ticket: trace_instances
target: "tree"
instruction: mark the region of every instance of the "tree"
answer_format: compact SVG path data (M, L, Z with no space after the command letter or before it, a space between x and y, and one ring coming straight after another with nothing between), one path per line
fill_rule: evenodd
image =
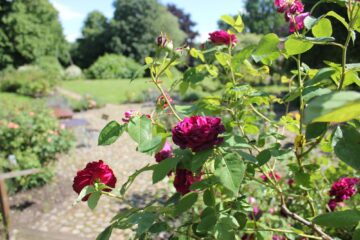
M245 25L248 32L260 34L268 34L266 33L274 32L280 35L284 35L288 33L288 27L284 20L283 16L281 14L277 14L277 12L274 6L274 0L246 0L245 7L246 13L242 14L242 17Z
M63 34L62 27L58 19L58 14L55 8L46 0L20 0L6 1L2 0L0 8L0 69L9 65L18 66L30 63L42 56L54 56L66 62L68 54L67 49L67 44Z
M121 53L127 56L134 58L138 61L142 61L144 57L154 51L153 43L160 32L166 33L174 42L175 46L182 44L186 36L186 35L180 28L177 18L167 11L168 10L156 0L116 0L114 3L115 11L114 18L111 24L111 39L109 47L112 52Z
M108 20L100 11L94 11L89 13L85 20L84 25L82 28L82 37L77 40L72 50L73 59L76 64L82 68L87 68L101 56L105 54L110 37L109 32L109 24Z
M200 34L192 28L197 25L196 24L195 22L191 20L191 15L184 12L183 9L178 8L175 4L168 4L167 7L168 11L178 18L178 20L180 27L181 30L186 33L187 36L186 43L193 46L195 38Z

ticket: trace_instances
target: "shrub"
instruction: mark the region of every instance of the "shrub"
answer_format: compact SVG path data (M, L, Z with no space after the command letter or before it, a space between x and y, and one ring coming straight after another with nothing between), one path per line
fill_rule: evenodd
M86 76L91 79L105 79L128 78L132 78L135 74L139 77L143 76L143 73L139 74L137 73L141 70L142 66L135 62L133 59L124 57L124 56L112 54L106 54L98 59L86 72Z
M64 71L63 68L59 62L57 58L50 56L45 56L38 58L34 63L34 65L38 67L42 70L47 73L48 78L53 78L56 80L60 80L62 79L64 75Z
M80 80L84 78L81 68L75 65L71 65L65 69L64 76L64 80Z
M49 167L51 162L55 160L56 154L68 151L72 145L73 139L72 135L61 127L59 123L48 109L44 108L43 104L39 103L33 104L15 104L5 101L0 104L0 144L1 148L0 155L0 169L4 172L34 168L41 168L44 170L39 174L9 180L9 190L13 192L43 185L51 179L52 175Z
M78 112L94 109L96 109L100 108L104 106L104 103L89 95L84 95L80 100L76 100L68 98L67 99L73 111Z
M18 93L19 94L34 97L41 97L46 95L50 93L56 85L57 81L55 77L51 77L48 73L38 67L31 66L27 66L19 69L20 70L9 69L4 72L0 77L0 89L1 91Z

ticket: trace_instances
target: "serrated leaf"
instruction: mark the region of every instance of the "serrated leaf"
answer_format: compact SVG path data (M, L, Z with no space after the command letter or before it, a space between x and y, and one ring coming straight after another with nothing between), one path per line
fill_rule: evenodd
M223 157L218 157L215 161L215 175L219 180L222 185L227 189L231 191L234 196L237 196L242 181L244 177L245 171L245 165L244 163L238 154L234 153L229 153L231 154L227 154Z
M280 56L280 51L279 53L278 45L280 41L279 37L275 34L271 33L264 36L260 41L254 52L252 54L253 59L257 62L262 62L265 64L269 65Z
M316 122L344 122L356 118L360 116L360 93L352 91L344 91L340 92L336 92L320 96L310 101L308 105L305 110L305 123Z
M125 126L124 125L120 125L119 123L115 121L111 121L104 127L100 133L98 140L98 145L109 145L113 143L122 135L125 130Z
M359 159L360 153L360 134L357 129L348 125L343 126L339 126L335 129L332 140L332 144L335 153L338 158L348 165L355 169L360 170L360 163Z
M96 240L109 240L112 234L113 226L108 226L106 229L97 236Z
M160 162L159 164L155 165L152 177L153 183L154 184L162 180L167 176L169 172L173 171L176 167L179 161L179 159L177 158L169 158Z
M307 52L309 50L313 47L314 44L308 41L303 40L301 39L293 38L289 38L289 39L285 41L285 46L286 54L290 56L292 55L296 55Z
M258 165L261 166L262 166L268 162L271 158L271 151L268 149L266 149L262 151L257 155Z
M88 207L93 210L96 207L99 200L101 196L101 192L97 191L98 192L94 192L90 195L88 201L87 199Z
M332 36L333 31L331 22L329 19L323 18L319 20L312 29L312 31L313 35L317 38L322 37L328 37Z
M179 202L175 205L175 214L178 215L183 213L192 208L193 206L196 202L198 198L198 194L195 192L190 192L181 198Z
M354 226L359 223L360 219L360 212L356 210L344 210L346 211L341 211L328 213L324 214L318 216L313 219L313 223L323 226L329 227L340 228L349 227Z
M140 213L136 213L129 217L128 222L134 225L137 224L136 235L139 236L149 230L149 229L152 225L157 217L157 215L156 213L148 212L138 212Z

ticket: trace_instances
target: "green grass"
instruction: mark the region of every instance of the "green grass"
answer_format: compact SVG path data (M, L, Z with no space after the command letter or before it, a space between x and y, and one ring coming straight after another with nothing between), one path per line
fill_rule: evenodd
M156 88L154 84L150 82L150 79L146 78L136 79L132 82L126 79L116 80L83 80L63 82L62 87L70 91L83 95L89 94L91 96L105 103L116 103L114 104L122 103L128 101L132 101L141 100L144 91Z
M39 100L28 97L19 95L14 93L10 93L0 92L0 103L7 103L18 104L31 103L41 101Z

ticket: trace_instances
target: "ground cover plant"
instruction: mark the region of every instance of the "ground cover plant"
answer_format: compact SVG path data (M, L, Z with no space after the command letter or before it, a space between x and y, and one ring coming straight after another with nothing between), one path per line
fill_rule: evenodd
M52 177L51 164L56 158L56 154L67 152L73 144L73 135L62 127L49 109L44 108L44 103L39 100L30 100L20 96L2 93L0 95L0 153L0 171L5 172L37 168L42 169L41 173L29 176L8 180L9 191L14 192L31 188L41 186L50 181Z
M360 63L348 63L347 47L355 41L360 29L360 1L347 0L318 1L310 12L305 12L301 0L274 0L279 15L283 13L291 34L283 40L273 33L264 35L258 44L235 51L237 40L235 33L242 32L244 27L241 17L222 16L222 20L232 28L209 33L209 41L200 48L175 47L167 35L160 35L157 40L156 55L144 58L152 81L160 93L155 109L149 115L132 109L126 112L122 122L112 121L107 124L100 134L98 142L101 147L112 144L123 134L127 133L138 145L136 151L154 156L154 161L138 170L123 184L119 184L110 166L106 165L106 159L91 162L74 177L73 190L79 194L78 201L86 201L90 209L94 209L101 197L117 198L127 204L129 208L116 213L106 229L98 236L98 240L109 239L113 229L134 229L134 239L153 239L160 233L165 233L168 239L325 239L359 239L360 216L358 191L360 163L359 158L360 92L347 89L359 87ZM169 70L181 62L180 57L187 54L198 59L200 63L185 71L182 79L178 84L182 94L208 77L218 78L220 71L223 84L221 92L200 99L191 105L175 105L171 96L164 87L163 80ZM251 87L246 81L248 74L267 74L269 66L281 56L295 64L291 74L282 79L289 84L288 93L281 99ZM168 178L173 184L173 195L164 202L151 198L146 206L137 206L127 199L126 193L135 179L146 171L152 172L153 184ZM317 70L302 61L302 54L310 51L316 45L325 45L341 49L341 62L324 61L325 67ZM333 11L316 18L312 14L315 9L320 8L330 2L335 3L347 10L347 20ZM294 102L297 109L291 113L286 113L277 120L269 109L274 102L287 106ZM339 42L334 38L330 19L340 22L347 31L346 42ZM165 115L170 126L163 121ZM245 64L246 74L242 73Z

